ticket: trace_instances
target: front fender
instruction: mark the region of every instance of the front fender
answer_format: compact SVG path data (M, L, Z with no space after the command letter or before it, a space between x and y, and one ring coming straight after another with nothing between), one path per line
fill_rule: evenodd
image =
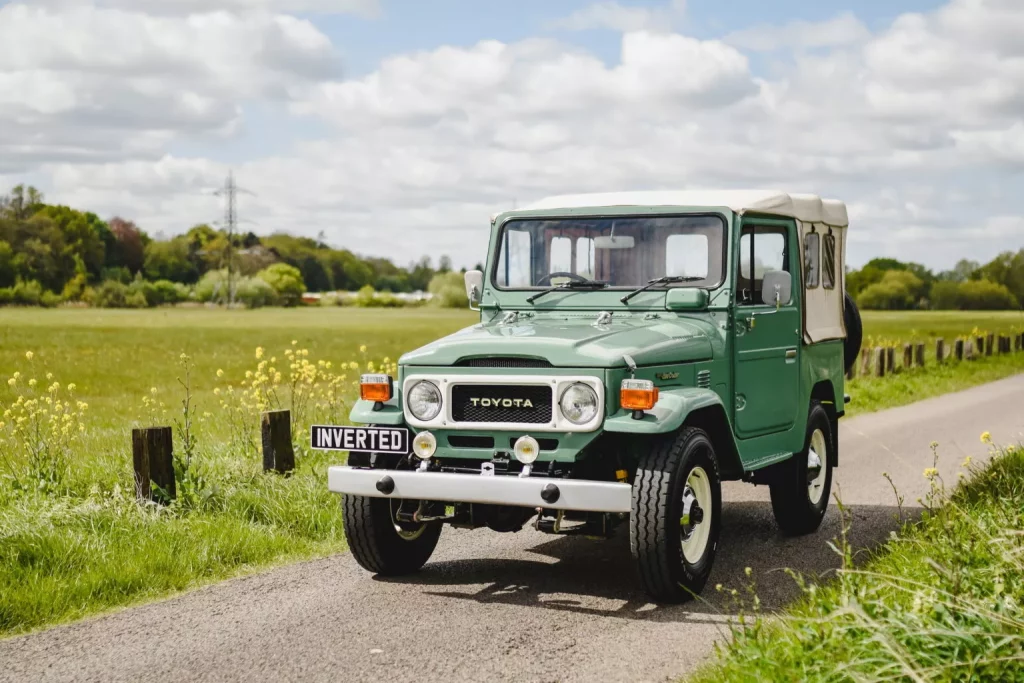
M357 400L350 412L349 419L352 424L366 424L396 426L404 425L404 415L396 397L391 400L382 404L379 410L374 410L375 402L361 399Z
M620 410L604 420L604 430L610 432L642 434L660 434L674 432L680 428L691 412L714 405L725 407L719 395L710 389L694 387L680 387L661 391L656 406L644 414L643 419L633 419L632 411Z

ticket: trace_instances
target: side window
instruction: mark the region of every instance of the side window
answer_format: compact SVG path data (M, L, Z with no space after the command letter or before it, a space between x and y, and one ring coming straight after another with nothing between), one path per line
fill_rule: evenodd
M737 301L741 305L762 305L761 295L764 273L771 270L779 270L790 272L786 233L785 228L773 226L745 226L740 241L740 270L738 281Z
M666 253L665 276L686 276L700 278L708 278L710 255L710 247L707 235L701 234L674 234L669 236L666 241Z
M830 233L824 236L824 242L822 280L823 287L826 289L834 289L836 280L835 265L835 255L836 243L835 236Z
M572 241L570 237L553 237L550 245L549 268L549 272L572 272Z
M595 275L595 257L594 242L593 238L585 237L579 237L576 241L576 273L589 279L594 279Z
M820 235L816 232L811 232L806 235L804 241L804 268L806 276L805 286L809 289L816 288L819 284L819 278L820 270L819 266L820 250Z

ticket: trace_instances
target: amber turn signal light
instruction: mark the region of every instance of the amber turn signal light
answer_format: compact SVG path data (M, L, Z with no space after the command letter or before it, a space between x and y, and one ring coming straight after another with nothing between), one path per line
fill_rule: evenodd
M360 380L360 399L377 402L385 402L391 399L393 395L393 380L389 375L383 374L363 374Z
M620 404L624 410L651 410L658 401L659 391L652 381L648 380L626 379L622 381L620 392Z

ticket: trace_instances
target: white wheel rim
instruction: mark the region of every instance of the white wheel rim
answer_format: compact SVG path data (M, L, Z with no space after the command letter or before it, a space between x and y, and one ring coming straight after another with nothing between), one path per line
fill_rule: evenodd
M707 474L701 467L695 467L690 471L684 487L683 504L680 521L680 534L682 551L685 561L691 564L699 562L704 555L709 542L713 511L712 502L711 484ZM693 523L687 511L687 502L691 503L688 510L692 511L694 502L704 514L699 522Z
M808 496L811 503L817 506L825 493L825 486L828 466L826 442L822 430L816 429L812 434L808 456L808 460L817 459L820 463L820 467L816 476L811 478L809 473L808 490Z

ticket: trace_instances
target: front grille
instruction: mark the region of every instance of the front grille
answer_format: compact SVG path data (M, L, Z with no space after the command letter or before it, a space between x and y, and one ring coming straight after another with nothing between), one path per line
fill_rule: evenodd
M459 384L452 387L452 418L455 422L538 424L550 422L552 415L552 391L550 387L542 385L491 385Z
M495 357L493 358L471 358L460 361L457 365L464 367L510 368L545 368L552 367L550 362L544 359L540 358L502 357Z
M474 448L493 449L494 445L494 438L487 436L457 435L448 435L448 442L450 447L457 448Z

